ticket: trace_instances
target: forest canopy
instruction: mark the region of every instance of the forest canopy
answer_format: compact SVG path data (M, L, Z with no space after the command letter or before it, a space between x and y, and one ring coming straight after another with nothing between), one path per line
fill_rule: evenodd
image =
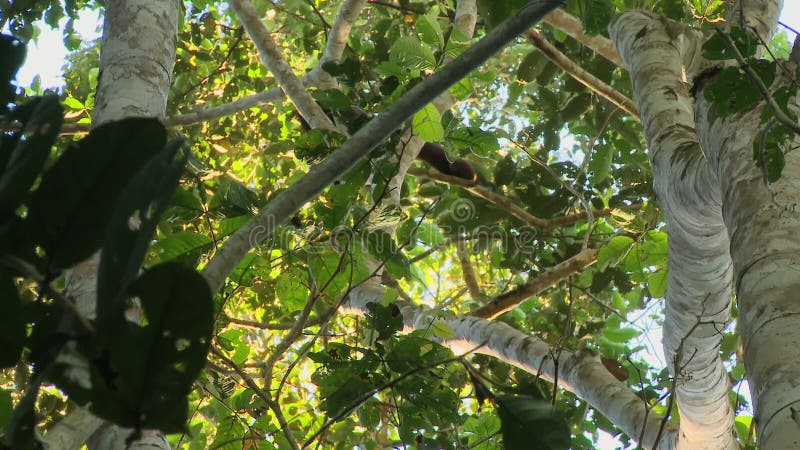
M0 305L0 448L183 448L192 449L409 448L421 449L712 448L789 448L800 393L784 381L798 374L790 335L800 243L795 243L797 106L797 56L776 22L782 1L584 0L555 1L395 0L52 1L0 3ZM40 27L60 27L68 50L63 87L19 86L14 78ZM74 25L83 11L98 10L103 36L83 41Z

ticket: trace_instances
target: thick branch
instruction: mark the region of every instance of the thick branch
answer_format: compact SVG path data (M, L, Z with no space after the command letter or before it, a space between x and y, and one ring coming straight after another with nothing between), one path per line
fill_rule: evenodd
M561 9L557 9L544 18L543 22L564 32L584 45L618 66L623 68L627 67L620 56L615 49L611 40L601 35L593 36L586 34L580 20Z
M548 12L560 5L562 1L546 0L528 6L496 28L481 40L439 71L415 86L378 116L370 121L356 133L340 148L314 167L294 185L279 194L254 218L234 233L204 269L203 273L210 285L212 292L216 292L228 275L249 250L271 235L278 226L289 218L304 204L317 196L328 185L347 171L422 107L478 66Z
M395 302L402 313L406 332L431 329L431 325L435 320L453 331L453 337L441 342L456 353L471 351L492 356L552 382L558 373L558 387L574 393L602 413L629 436L641 440L642 448L651 448L656 439L661 422L661 417L649 410L647 405L624 384L619 381L605 368L599 357L588 351L573 352L565 349L556 349L536 337L515 329L503 322L468 316L446 318L440 311L403 302ZM349 300L343 307L346 313L365 315L367 303L380 302L383 297L383 289L376 283L372 283L357 293L351 293ZM667 423L661 437L660 448L672 448L677 440L677 430L675 424Z

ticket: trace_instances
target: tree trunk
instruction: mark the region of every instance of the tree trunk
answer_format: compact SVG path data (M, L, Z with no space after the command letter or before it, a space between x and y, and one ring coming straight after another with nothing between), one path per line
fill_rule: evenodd
M175 58L178 19L181 9L179 2L172 0L109 0L105 12L102 47L95 107L92 114L92 127L112 121L135 117L164 117ZM133 430L120 428L109 424L101 426L103 422L87 413L85 409L79 409L53 427L43 439L47 448L60 449L78 448L94 433L89 443L91 449L114 449L125 448L127 439ZM96 310L96 294L97 272L100 257L98 253L72 270L67 290L86 317L94 317ZM161 432L145 431L142 437L127 448L170 448Z

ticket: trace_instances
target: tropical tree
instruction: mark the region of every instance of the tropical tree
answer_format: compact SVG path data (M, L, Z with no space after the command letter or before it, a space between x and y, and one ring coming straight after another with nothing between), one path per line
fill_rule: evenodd
M798 199L797 140L797 57L775 32L781 0L736 2L663 0L483 1L284 0L51 2L4 2L0 11L2 38L0 172L0 303L0 420L3 446L10 448L264 448L595 448L604 434L640 448L793 448L800 438L797 335ZM64 17L69 58L63 89L17 88L12 81L39 20L54 26ZM97 42L81 42L71 29L79 11L101 8L104 34ZM665 365L647 356L649 329L661 325Z

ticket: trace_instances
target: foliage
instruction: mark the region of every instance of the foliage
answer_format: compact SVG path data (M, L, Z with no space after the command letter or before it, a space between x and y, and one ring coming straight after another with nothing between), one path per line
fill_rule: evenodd
M213 304L206 282L193 269L169 262L138 273L157 224L179 182L188 155L179 140L166 145L166 130L156 119L133 119L99 125L87 136L52 154L52 149L61 128L63 112L58 98L51 95L15 100L1 120L4 129L16 130L4 133L0 142L0 206L0 263L0 286L6 322L0 331L0 367L31 364L34 370L26 391L12 412L4 411L4 428L1 445L5 448L34 448L34 401L43 383L53 383L78 404L87 405L98 416L138 430L145 427L179 432L187 419L187 395L205 360L213 321ZM88 321L76 311L74 299L65 297L54 285L66 269L102 249L99 273L97 319ZM4 60L2 86L12 93L15 89L11 83L21 59ZM126 317L137 298L144 323L131 323ZM18 294L20 277L36 283L25 291L36 296ZM4 35L0 37L6 48L20 45L14 38ZM74 371L84 371L89 378L81 381ZM86 363L76 367L75 361L81 359Z
M670 379L644 350L649 327L660 325L667 272L667 237L651 186L652 176L639 123L564 73L525 40L518 40L450 89L460 105L442 114L431 104L243 259L218 293L210 293L198 272L232 233L347 139L345 134L309 129L289 101L276 101L179 128L185 142L151 118L101 125L82 138L58 134L64 115L70 124L88 123L97 82L98 42L85 43L70 58L65 87L57 95L21 98L12 82L22 47L7 38L0 47L0 93L3 126L18 126L0 140L0 308L0 421L8 447L31 446L34 424L45 431L64 414L64 395L121 425L163 429L177 448L291 448L287 438L325 448L595 448L602 430L628 445L632 440L584 401L523 370L484 355L456 355L439 343L454 331L441 324L406 334L396 301L406 294L448 316L463 315L577 254L585 243L600 250L597 262L495 319L565 350L587 348L620 365L628 384L662 414ZM316 101L350 134L474 42L452 27L456 1L367 2L341 59L323 66L341 88L311 90ZM171 117L218 106L277 87L226 1L186 1L166 116ZM286 0L255 3L295 73L307 73L318 61L341 2ZM444 146L451 158L466 158L478 172L478 185L508 201L500 204L465 188L415 176L407 176L399 192L401 212L375 206L392 193L387 182L398 171L394 155L404 149L405 129ZM570 0L564 10L580 18L589 34L603 34L615 13L638 6L690 24L719 18L721 2L669 0ZM97 319L81 323L63 295L65 270L101 249ZM568 57L624 95L633 96L627 72L555 29L542 25L541 33ZM759 99L735 66L712 76L704 93L721 114L738 114ZM382 262L387 295L361 319L336 312L345 294L372 275L369 258ZM38 2L34 9L9 12L11 31L30 37L35 20L73 14L89 2ZM753 157L766 164L770 179L779 176L786 134L776 125ZM526 2L498 2L481 0L476 40ZM733 337L727 336L722 353L737 381L743 377ZM58 354L85 358L92 388L74 382L74 366ZM480 295L467 294L459 241L479 281ZM575 219L547 229L527 222L508 205L541 219ZM132 297L138 297L144 321L136 324L124 318ZM725 47L712 40L705 49L707 57L730 58ZM766 81L775 67L750 59ZM740 416L736 427L744 442L750 417ZM397 233L388 233L381 225L400 219ZM587 207L597 213L589 224Z

